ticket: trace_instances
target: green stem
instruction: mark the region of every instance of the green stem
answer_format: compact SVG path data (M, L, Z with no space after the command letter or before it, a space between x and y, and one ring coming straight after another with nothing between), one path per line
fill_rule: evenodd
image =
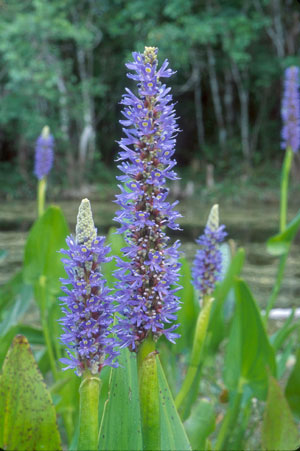
M280 201L280 232L284 231L286 227L287 217L288 195L288 189L289 177L293 156L293 151L289 146L286 151L281 174ZM284 273L286 263L289 251L289 250L280 257L278 269L276 278L274 286L271 294L268 300L266 309L265 318L265 323L267 322L270 312L273 307L278 296Z
M45 177L40 180L39 179L38 186L37 200L38 208L38 217L40 217L43 215L45 206L45 202L46 184L46 177Z
M176 408L179 410L183 402L187 397L191 389L203 356L203 346L205 341L206 335L210 314L213 298L206 296L203 300L203 307L199 313L196 326L192 351L191 358L187 373L183 383L179 392L176 397L175 402Z
M287 215L288 192L289 175L291 167L293 157L293 153L292 148L288 147L285 153L284 163L283 164L281 178L280 201L280 232L284 231L286 227Z
M228 439L228 437L232 432L237 420L240 409L241 399L242 401L243 384L240 382L238 386L238 389L234 396L233 400L226 413L224 418L218 435L216 444L214 449L217 451L221 451L227 449L226 447Z
M266 309L265 318L265 323L267 322L270 312L274 305L276 300L279 293L279 292L283 278L286 263L289 252L289 249L287 252L280 257L278 269L276 278L274 286L271 294L268 300Z
M90 372L86 372L83 377L79 390L80 394L79 430L78 451L87 451L85 450L93 451L98 449L98 440L99 418L99 398L101 386L101 381L97 376L93 376Z
M42 327L49 359L52 372L55 381L58 377L56 366L55 359L52 344L48 323L46 315L46 301L47 303L46 294L46 276L41 276L38 283L39 296L40 300L40 307L41 319Z
M142 426L143 446L143 450L152 451L159 451L161 448L160 416L159 395L158 380L156 358L155 344L152 337L148 337L142 344L139 349L137 356L139 390Z

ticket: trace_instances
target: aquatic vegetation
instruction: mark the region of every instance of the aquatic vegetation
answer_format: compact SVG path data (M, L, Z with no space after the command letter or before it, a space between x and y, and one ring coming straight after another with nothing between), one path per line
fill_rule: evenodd
M297 81L298 69L288 68L283 105L284 135L286 149L282 170L279 232L267 241L269 253L279 257L278 272L265 312L261 311L248 286L240 277L246 252L225 242L225 225L219 225L218 205L212 207L205 229L197 241L199 245L191 271L189 262L182 256L179 264L179 241L171 244L166 229L178 231L176 204L167 201L169 190L166 182L176 180L174 151L178 126L170 89L160 81L173 75L166 60L159 69L156 48L146 47L144 53L135 52L127 68L136 72L127 75L139 84L137 95L127 88L123 100L123 137L120 141L119 168L123 173L116 201L120 208L115 217L120 226L117 234L110 230L107 239L97 234L89 201L84 198L79 207L75 238L70 233L61 209L55 206L44 208L46 181L52 157L41 159L36 173L39 179L38 200L39 214L29 233L25 247L23 268L0 292L0 362L2 369L0 380L0 449L141 450L166 450L285 449L296 449L299 444L299 409L300 383L299 322L292 314L280 328L269 333L269 314L274 305L283 280L285 263L293 241L300 227L300 212L287 224L288 192L288 177L299 134ZM35 299L40 325L23 324L21 319ZM45 128L38 147L53 148L53 141ZM184 344L180 346L180 336L176 331L179 321ZM35 347L32 354L28 341Z

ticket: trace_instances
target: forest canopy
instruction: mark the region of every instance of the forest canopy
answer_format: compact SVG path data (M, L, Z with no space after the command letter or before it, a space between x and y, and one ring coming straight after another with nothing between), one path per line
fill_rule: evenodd
M124 63L130 59L132 51L143 49L145 45L158 47L160 63L167 57L171 67L178 72L173 78L173 90L180 127L183 131L178 138L177 157L181 166L186 166L198 161L213 164L221 173L237 163L243 167L256 166L266 161L280 159L280 110L283 70L290 65L299 65L300 3L290 0L212 1L180 0L100 0L54 0L50 2L45 0L4 1L0 2L0 86L1 98L0 121L0 169L13 167L25 176L32 171L32 161L35 142L45 124L49 125L56 142L56 172L65 174L68 184L72 185L84 179L89 168L101 165L112 166L117 153L117 142L121 134L119 103L125 86L132 87L131 79L126 81Z

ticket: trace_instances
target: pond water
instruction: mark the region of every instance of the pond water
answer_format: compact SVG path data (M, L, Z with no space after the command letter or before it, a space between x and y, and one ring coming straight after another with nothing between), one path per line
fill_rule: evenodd
M229 239L233 240L236 247L243 246L246 251L246 260L242 276L249 284L256 298L262 307L266 305L267 299L274 282L277 270L278 258L271 256L267 253L265 243L268 238L278 231L278 207L274 203L264 204L259 201L255 204L246 205L223 205L220 210L221 222L226 224ZM0 284L5 283L22 265L24 244L30 227L35 217L36 207L34 202L24 201L22 202L3 202L0 207L0 250L5 250L5 254L0 258ZM178 238L182 241L182 250L191 262L198 246L193 242L203 230L211 206L200 200L198 205L194 202L183 200L178 209L183 216L180 222L183 230L173 235L174 240ZM300 261L299 256L300 242L295 241L293 245L287 264L284 281L278 299L276 306L281 307L300 306ZM112 201L102 202L93 201L92 206L96 225L100 234L105 234L113 223L113 217L116 206ZM58 203L65 212L71 231L74 231L78 207L78 201L63 201ZM290 211L290 220L297 211Z

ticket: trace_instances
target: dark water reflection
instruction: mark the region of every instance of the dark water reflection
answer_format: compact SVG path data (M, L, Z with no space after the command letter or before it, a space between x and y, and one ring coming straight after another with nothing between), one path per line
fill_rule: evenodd
M277 232L278 226L278 209L276 205L272 204L265 205L258 202L257 204L236 206L228 205L220 206L221 220L226 225L229 237L235 241L236 246L243 246L246 250L246 261L242 276L249 284L261 306L265 305L276 275L278 259L269 255L266 250L265 243L270 236ZM0 255L0 284L6 282L21 266L24 244L30 227L35 217L35 202L30 202L2 203L0 210L0 250L6 250L6 255ZM182 201L179 210L183 216L180 221L183 231L172 235L174 239L179 238L182 242L182 249L191 262L197 248L194 241L203 230L211 205L200 203ZM296 241L293 245L287 264L284 282L278 299L277 306L300 306L300 261L299 257L300 243ZM105 234L113 223L113 218L116 205L111 202L93 202L92 206L96 225L100 234ZM64 201L59 203L66 215L71 231L74 231L78 206L78 202L70 202ZM293 211L289 219L297 212Z

